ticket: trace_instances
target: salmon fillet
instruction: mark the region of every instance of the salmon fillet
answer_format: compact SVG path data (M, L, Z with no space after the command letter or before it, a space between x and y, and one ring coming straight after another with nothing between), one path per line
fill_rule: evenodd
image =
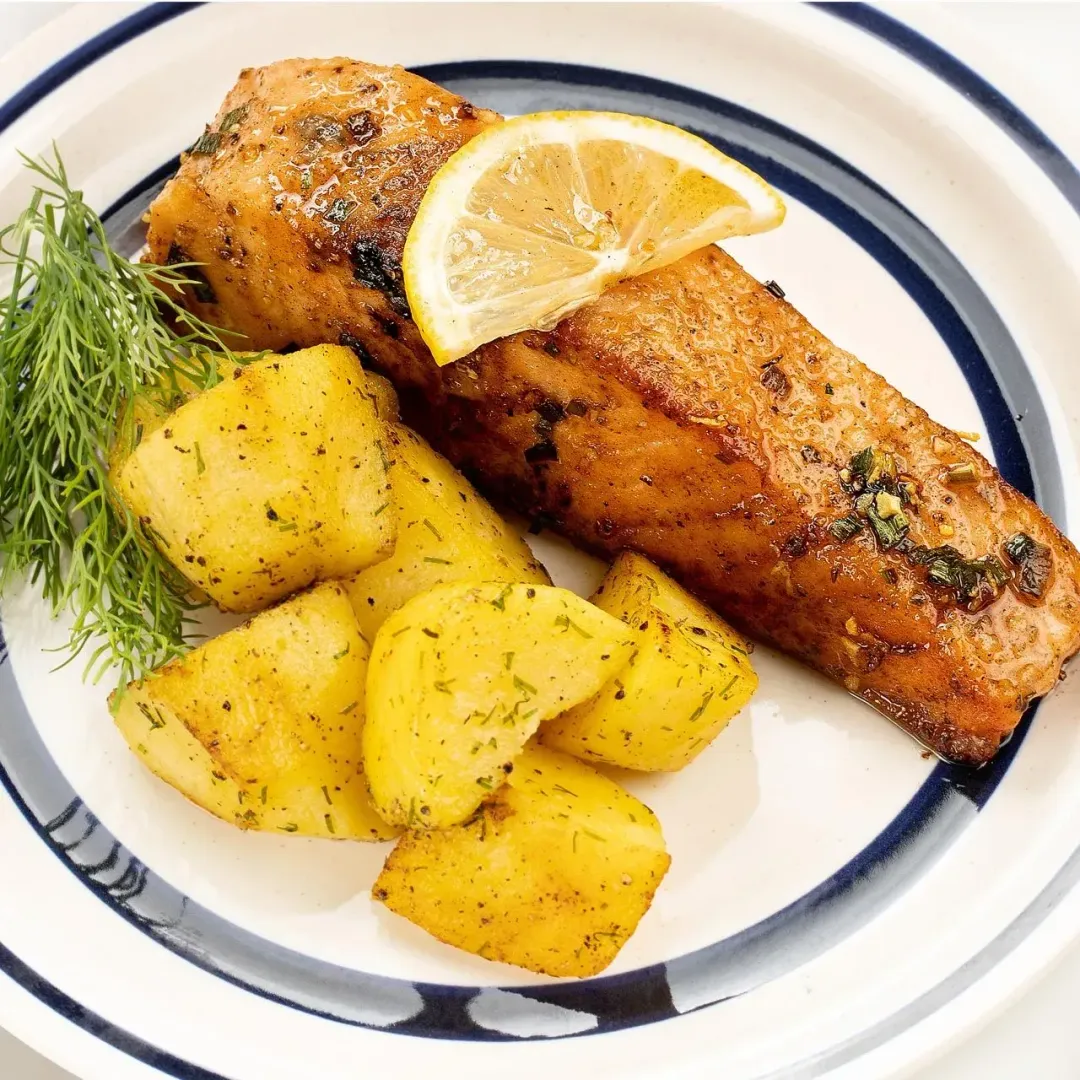
M650 557L750 636L774 645L830 676L947 759L986 762L1012 732L1029 702L1053 688L1064 660L1080 648L1080 556L1048 519L972 448L827 338L718 248L706 248L666 268L618 285L547 333L528 332L495 342L448 368L437 369L410 320L399 269L404 239L427 182L449 155L498 117L400 68L385 68L340 59L287 61L242 73L215 120L149 210L150 258L161 263L195 260L205 265L187 300L200 316L243 333L253 347L276 349L341 341L396 383L409 421L487 491L601 556L632 548Z

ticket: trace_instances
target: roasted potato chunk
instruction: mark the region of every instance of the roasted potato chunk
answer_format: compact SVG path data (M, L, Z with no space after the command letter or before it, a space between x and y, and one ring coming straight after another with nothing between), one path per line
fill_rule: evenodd
M572 708L543 726L541 737L544 744L585 759L643 771L675 771L692 761L745 705L757 688L757 678L748 658L748 645L736 632L641 555L625 553L617 558L592 600L597 606L637 629L641 642L626 666L592 700Z
M363 632L371 640L388 615L417 594L441 584L459 581L487 581L550 584L550 580L523 540L499 516L459 472L409 429L395 423L388 426L391 461L391 501L397 516L397 540L393 555L345 582Z
M344 347L326 346L253 361L223 382L181 406L163 426L145 436L119 470L117 488L121 498L155 538L165 555L225 611L256 611L314 581L349 576L392 552L395 532L394 514L379 513L390 503L385 434L355 355Z
M591 977L609 965L646 913L670 863L659 823L652 811L610 779L564 755L531 745L521 754L506 784L465 823L448 829L406 833L394 848L373 888L373 897L442 941L481 956L554 976Z
M595 694L625 663L635 645L634 634L624 624L568 591L541 585L486 583L445 585L415 597L388 618L375 638L367 687L368 715L363 738L364 763L375 805L387 821L412 827L439 828L462 822L511 772L513 760L542 721Z
M111 475L117 477L123 464L144 438L165 425L169 417L181 405L200 394L200 382L196 381L193 370L190 374L182 371L171 372L157 383L126 401L117 420L108 454L108 464ZM221 379L232 378L238 364L223 355L204 353L198 358L204 363L212 363ZM253 357L259 354L238 354Z
M342 839L383 840L397 834L374 810L362 771L359 750L365 714L364 691L370 650L357 626L349 601L339 585L328 582L261 614L243 626L218 637L138 683L131 684L117 702L116 721L125 738L157 775L214 815L245 828Z

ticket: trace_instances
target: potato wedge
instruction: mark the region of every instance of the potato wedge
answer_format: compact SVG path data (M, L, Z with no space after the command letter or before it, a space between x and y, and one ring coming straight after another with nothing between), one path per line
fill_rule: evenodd
M417 594L441 584L459 581L488 581L550 584L550 579L522 539L442 456L406 427L395 424L387 426L391 460L391 500L397 515L398 536L393 555L345 582L363 633L371 640L388 615Z
M119 700L115 720L129 743L157 775L214 815L245 828L342 839L383 840L398 834L377 815L368 794L359 752L365 714L364 691L370 649L357 628L350 603L339 585L329 582L297 596L174 661L140 683L132 683Z
M484 957L554 976L591 977L609 965L646 913L670 863L659 823L652 811L610 779L572 758L532 745L521 754L506 784L465 823L448 829L409 832L395 846L373 888L373 897L442 941Z
M628 664L594 699L571 709L542 726L541 737L544 744L588 760L644 771L675 771L692 761L750 699L757 686L757 677L749 661L747 643L723 621L642 556L626 552L617 558L592 600L599 607L637 629L642 642Z
M440 828L462 822L511 772L513 760L542 721L595 694L625 663L635 645L634 634L624 624L568 591L541 585L486 583L445 585L415 597L387 619L375 639L367 685L368 714L363 737L364 764L375 805L387 821L412 827Z
M144 437L118 472L118 494L154 536L168 558L224 610L244 612L258 610L316 580L349 576L392 552L395 533L394 514L379 513L389 504L385 434L354 353L341 346L322 346L280 357L270 356L238 369L238 374L181 406L164 426Z

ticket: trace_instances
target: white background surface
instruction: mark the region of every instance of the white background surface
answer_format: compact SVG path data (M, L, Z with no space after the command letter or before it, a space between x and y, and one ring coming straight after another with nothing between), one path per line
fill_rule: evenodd
M1029 3L994 4L970 3L945 6L914 4L896 7L895 13L926 30L963 60L966 43L976 37L998 54L1000 63L982 73L1041 124L1074 159L1080 162L1080 130L1075 121L1075 102L1080 91L1080 72L1075 59L1080 49L1080 5ZM999 1078L1036 1077L1040 1080L1073 1080L1080 1075L1080 1031L1072 1004L1080 999L1080 947L1074 947L1044 979L971 1041L952 1050L934 1066L921 1071L922 1080L992 1080ZM69 6L61 3L5 3L0 0L0 54ZM58 1070L0 1030L0 1079L14 1080L70 1080L69 1074ZM1047 87L1060 106L1047 105Z

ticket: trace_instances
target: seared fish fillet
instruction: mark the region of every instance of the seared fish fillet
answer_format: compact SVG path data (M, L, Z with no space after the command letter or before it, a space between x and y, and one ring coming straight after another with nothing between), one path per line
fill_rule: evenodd
M427 182L449 155L497 117L405 71L342 60L287 61L243 73L208 131L149 210L149 244L155 262L204 262L205 278L188 298L200 315L242 332L257 349L345 342L397 384L410 422L489 491L600 555L631 549L647 554L753 638L769 642L834 678L946 758L977 764L988 760L1013 730L1028 702L1052 689L1064 660L1080 647L1080 556L1050 521L976 452L826 337L717 248L704 249L663 270L623 283L548 333L528 332L492 344L446 369L436 368L409 318L398 267L405 236Z

